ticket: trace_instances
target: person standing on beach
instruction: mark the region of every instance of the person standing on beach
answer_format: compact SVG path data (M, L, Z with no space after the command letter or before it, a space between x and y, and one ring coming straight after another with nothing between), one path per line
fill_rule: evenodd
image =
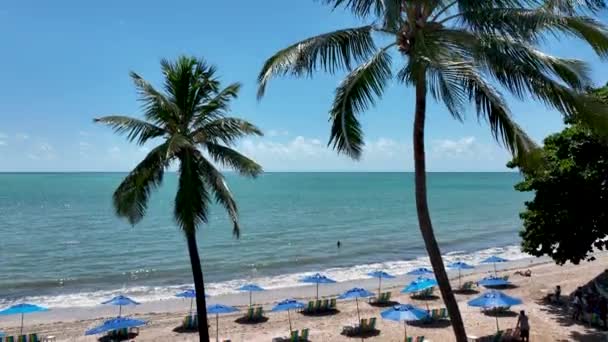
M602 295L598 302L598 310L600 319L603 323L603 327L606 331L608 328L607 315L608 317L608 300L603 296Z
M529 333L530 329L528 316L525 315L525 310L521 310L519 315L516 327L520 329L520 340L523 342L529 342Z

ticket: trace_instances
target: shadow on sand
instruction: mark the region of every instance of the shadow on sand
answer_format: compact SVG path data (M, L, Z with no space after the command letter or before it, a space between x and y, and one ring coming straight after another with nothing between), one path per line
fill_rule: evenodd
M535 302L540 306L540 310L560 324L565 327L579 326L584 327L584 332L572 331L570 333L570 338L566 340L562 340L557 342L575 341L582 342L592 342L601 341L606 338L606 332L597 327L593 327L583 322L579 321L573 320L566 304L559 305L550 303L544 299L540 299Z

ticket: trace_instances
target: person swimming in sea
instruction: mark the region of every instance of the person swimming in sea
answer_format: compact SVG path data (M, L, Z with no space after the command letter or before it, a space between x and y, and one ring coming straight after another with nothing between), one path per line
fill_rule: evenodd
M341 243L338 239L337 244L337 248L340 248L341 247Z

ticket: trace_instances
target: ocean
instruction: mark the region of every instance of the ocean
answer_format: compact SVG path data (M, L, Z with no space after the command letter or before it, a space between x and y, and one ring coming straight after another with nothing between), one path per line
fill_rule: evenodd
M199 228L198 240L208 292L213 295L234 292L235 288L247 281L254 281L267 288L299 286L298 279L307 272L325 272L338 281L362 278L371 270L382 268L397 274L406 272L412 267L429 264L417 224L412 173L267 173L254 180L227 173L227 181L239 204L242 232L240 240L232 237L230 222L222 208L213 205L209 222ZM146 218L134 227L114 215L111 200L112 193L125 175L121 173L24 173L18 174L0 174L0 307L25 300L53 307L91 306L119 292L134 296L143 301L171 298L177 290L191 286L190 265L184 236L172 219L173 199L176 187L176 174L168 174L162 187L152 195ZM517 173L429 173L428 178L429 202L436 235L447 260L460 259L474 263L491 254L501 254L513 260L525 257L518 248L521 223L518 215L529 195L516 192L512 187L521 179Z

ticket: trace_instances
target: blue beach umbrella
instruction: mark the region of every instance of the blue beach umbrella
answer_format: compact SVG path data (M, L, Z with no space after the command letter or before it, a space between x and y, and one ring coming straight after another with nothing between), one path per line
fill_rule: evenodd
M521 299L509 296L499 291L493 290L487 292L476 298L469 301L467 305L474 307L480 307L486 309L490 309L505 308L516 305L519 305L523 303ZM496 320L497 331L499 331L498 318L495 314Z
M13 315L20 314L21 318L20 335L22 335L23 331L23 323L25 314L32 313L48 311L48 309L34 304L23 303L21 304L17 304L0 311L0 315Z
M4 337L6 334L4 332L0 331L0 337Z
M503 286L510 285L510 282L504 279L499 277L491 276L492 277L488 277L484 278L477 283L480 285L486 287L498 287Z
M378 288L378 295L380 298L381 290L381 283L382 279L392 279L396 277L383 271L375 271L373 272L368 273L368 276L375 277L373 278L378 278L379 283Z
M137 302L128 297L121 295L119 295L107 301L101 303L101 304L119 306L119 312L118 317L120 317L121 316L122 306L134 305L138 305L141 304Z
M108 331L113 331L127 328L143 326L148 323L146 321L125 317L119 317L107 320L101 325L97 327L91 329L85 332L85 335L92 335L101 334Z
M473 266L461 261L457 261L448 265L448 268L452 269L456 269L458 270L459 278L459 287L461 287L461 271L463 270L472 269L475 267Z
M234 307L220 304L214 304L216 305L208 306L207 309L207 314L215 314L216 316L216 341L219 341L219 314L226 314L236 312L239 310L235 308Z
M508 262L509 260L496 256L492 256L482 261L481 263L492 263L494 267L495 274L497 273L496 264L497 263L501 263Z
M421 268L417 268L407 273L407 275L423 276L434 275L434 272L427 268L423 267Z
M184 291L175 295L176 297L183 298L189 298L191 301L190 310L190 314L192 314L193 310L193 301L195 297L196 299L196 291L193 289L188 289ZM208 297L206 294L205 297Z
M307 276L301 279L301 282L308 283L312 283L316 284L316 295L317 301L319 298L319 284L337 283L336 282L336 281L318 273L315 274L310 276Z
M290 333L291 335L292 330L292 326L290 316L290 311L288 310L295 309L302 309L305 307L305 303L299 302L293 299L287 299L280 302L274 306L271 310L272 312L276 312L287 311L289 324Z
M365 289L361 288L352 288L339 296L338 299L350 299L354 298L356 300L356 304L358 317L358 322L360 322L360 315L358 303L358 298L364 298L369 297L374 295L370 292Z
M407 340L407 322L416 321L425 319L429 318L428 311L424 310L409 304L403 305L396 305L389 309L381 312L381 317L384 319L400 322L404 322L405 336L405 340Z
M415 293L420 292L438 285L437 281L434 279L422 277L420 277L413 281L406 287L400 292L405 293Z
M242 286L237 290L244 291L250 292L249 293L249 306L252 306L252 292L258 292L265 291L265 289L261 287L256 284L249 284Z

